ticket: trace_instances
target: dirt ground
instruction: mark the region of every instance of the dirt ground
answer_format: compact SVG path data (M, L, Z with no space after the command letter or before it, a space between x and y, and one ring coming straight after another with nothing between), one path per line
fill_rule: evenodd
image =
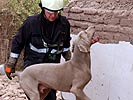
M10 80L4 75L0 75L0 100L25 100L26 99L26 95L25 97L23 90L21 89L20 88L18 81L17 83L17 78L12 79L14 80Z

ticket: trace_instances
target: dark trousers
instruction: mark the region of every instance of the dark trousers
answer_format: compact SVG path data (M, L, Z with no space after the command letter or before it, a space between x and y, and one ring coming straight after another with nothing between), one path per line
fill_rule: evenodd
M56 90L51 90L44 100L56 100ZM30 100L30 99L27 95L28 100Z

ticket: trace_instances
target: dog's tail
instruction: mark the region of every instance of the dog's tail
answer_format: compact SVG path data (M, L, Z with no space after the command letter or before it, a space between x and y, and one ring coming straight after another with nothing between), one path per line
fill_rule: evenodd
M13 73L9 76L13 77L17 76L20 80L20 76L21 72L16 72L14 73Z

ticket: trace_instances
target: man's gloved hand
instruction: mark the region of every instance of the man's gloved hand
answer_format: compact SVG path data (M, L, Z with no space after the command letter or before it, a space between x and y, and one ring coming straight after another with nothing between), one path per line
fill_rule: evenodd
M6 63L8 64L5 64L5 72L7 76L11 81L13 79L10 77L11 73L15 73L15 68L14 64L10 63Z
M11 73L15 73L15 69L16 61L18 61L14 58L11 58L10 56L9 60L5 65L5 72L7 76L10 80L12 80L11 75L10 77Z
M67 61L71 59L71 51L69 50L67 51L62 53L63 58L64 56L65 61Z

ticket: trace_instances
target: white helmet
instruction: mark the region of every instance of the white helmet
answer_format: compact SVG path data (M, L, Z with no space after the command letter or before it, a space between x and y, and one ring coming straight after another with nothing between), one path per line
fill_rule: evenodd
M43 4L41 6L49 10L58 11L63 9L64 5L64 0L41 0L41 4Z

